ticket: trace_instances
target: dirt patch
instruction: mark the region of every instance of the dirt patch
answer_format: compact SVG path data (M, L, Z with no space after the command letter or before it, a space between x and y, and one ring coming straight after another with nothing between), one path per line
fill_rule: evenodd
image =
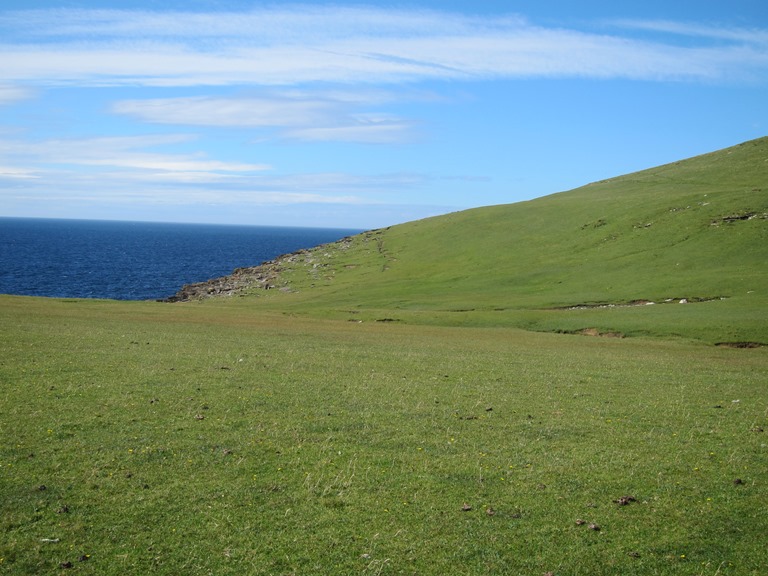
M768 219L768 213L746 212L739 213L723 216L712 221L710 225L717 226L721 224L726 224L755 219L757 218L762 219Z
M596 328L584 328L577 330L562 330L558 331L559 333L598 337L617 338L623 338L626 336L619 332L614 331L610 331L602 332Z
M715 346L729 348L745 349L749 349L765 347L766 344L758 342L748 342L719 342L715 344Z
M601 332L594 328L588 328L580 331L579 330L579 334L587 336L593 336L613 338L624 338L624 334L615 331Z

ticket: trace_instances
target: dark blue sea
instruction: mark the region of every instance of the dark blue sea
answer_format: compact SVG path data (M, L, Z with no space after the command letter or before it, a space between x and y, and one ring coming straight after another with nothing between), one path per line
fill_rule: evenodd
M174 294L184 285L230 274L235 268L256 265L284 254L334 241L362 230L131 222L13 218L0 218L0 294L77 298L100 298L126 300L164 299Z

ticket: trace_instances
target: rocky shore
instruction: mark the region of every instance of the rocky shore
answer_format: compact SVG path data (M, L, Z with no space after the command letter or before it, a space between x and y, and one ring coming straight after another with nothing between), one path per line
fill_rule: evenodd
M231 296L250 288L272 289L276 288L281 268L279 260L273 260L254 267L244 267L235 269L231 275L220 277L197 283L183 285L179 292L161 301L170 303L197 300L217 296Z
M343 250L349 247L352 242L352 237L347 237L330 244L323 245L310 249L304 249L284 255L256 266L237 268L229 275L197 283L183 285L177 293L159 301L172 303L191 301L220 296L232 296L252 290L268 290L277 289L285 291L291 290L281 274L286 271L294 269L299 265L307 267L314 272L321 266L320 262L326 254L327 247L331 246Z

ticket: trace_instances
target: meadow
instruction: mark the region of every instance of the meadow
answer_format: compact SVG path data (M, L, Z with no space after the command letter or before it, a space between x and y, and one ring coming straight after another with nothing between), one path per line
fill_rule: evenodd
M728 349L685 340L592 338L494 327L452 327L319 319L260 311L243 298L186 305L0 297L2 388L0 392L0 569L5 573L154 574L765 574L768 558L763 538L768 531L767 349Z
M0 573L10 574L328 575L443 574L763 576L768 573L768 187L768 138L525 203L476 209L378 230L290 255L184 293L183 302L129 302L0 296Z

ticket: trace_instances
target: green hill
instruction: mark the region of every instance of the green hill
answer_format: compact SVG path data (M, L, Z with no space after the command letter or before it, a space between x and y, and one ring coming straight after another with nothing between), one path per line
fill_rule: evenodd
M294 312L362 320L391 320L435 324L516 326L535 330L684 336L711 342L768 342L768 290L768 137L723 150L604 181L527 202L474 209L372 231L353 238L283 257L262 267L238 271L239 286L256 276L262 280L254 285L283 288L267 292L252 287L248 293L261 295L264 305Z
M766 257L768 139L528 202L473 210L377 230L292 255L181 291L180 299L233 294L185 303L0 296L0 573L118 576L125 574L582 574L763 576L768 562L766 432L768 428L768 350L715 349L716 342L768 343ZM588 338L556 332L633 336L624 340Z

